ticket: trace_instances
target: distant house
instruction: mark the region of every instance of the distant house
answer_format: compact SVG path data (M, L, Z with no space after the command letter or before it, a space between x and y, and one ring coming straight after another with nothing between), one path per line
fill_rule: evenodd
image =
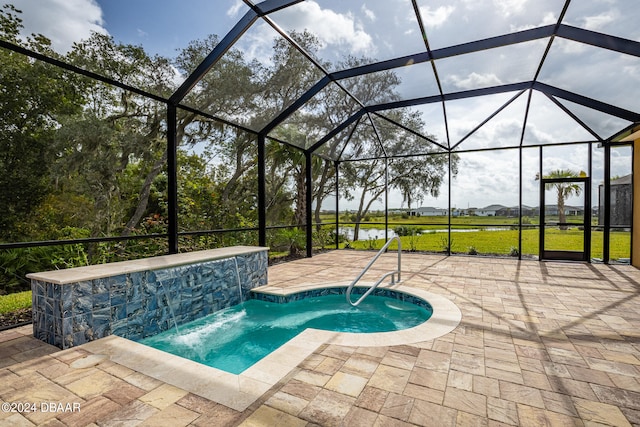
M409 211L409 215L417 217L426 216L448 216L448 210L444 208L428 207L419 207L421 208L414 209Z
M564 209L565 215L572 216L584 215L584 208L582 207L571 206L565 205ZM558 205L545 205L545 215L557 216L559 211L558 209ZM537 207L536 210L537 212Z
M475 209L474 214L477 216L497 216L497 212L504 209L508 209L506 207L502 205L494 204L495 205L490 205L486 207L478 209Z
M518 217L520 214L520 206L513 206L511 207L507 207L500 209L496 211L496 216L507 217ZM535 208L526 205L522 205L522 216L533 216Z

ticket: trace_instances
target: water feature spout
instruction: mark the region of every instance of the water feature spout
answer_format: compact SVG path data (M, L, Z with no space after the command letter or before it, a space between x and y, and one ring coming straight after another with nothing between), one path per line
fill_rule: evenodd
M159 285L163 288L165 295L168 307L169 307L169 311L171 315L177 335L181 335L179 330L174 312L170 299L170 297L162 281L158 281Z
M234 257L234 261L235 265L236 276L239 292L240 303L243 302L243 298L241 282L239 271L238 263L237 261L237 257Z

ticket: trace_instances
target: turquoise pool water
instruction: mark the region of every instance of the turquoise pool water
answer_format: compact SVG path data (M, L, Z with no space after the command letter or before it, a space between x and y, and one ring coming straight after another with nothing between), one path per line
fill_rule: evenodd
M235 374L240 373L307 328L346 332L386 332L410 328L427 321L433 312L429 309L394 298L370 295L357 307L350 306L343 295L327 295L318 297L311 297L283 304L262 301L253 299L186 324L179 326L179 334L173 329L139 341L151 347Z

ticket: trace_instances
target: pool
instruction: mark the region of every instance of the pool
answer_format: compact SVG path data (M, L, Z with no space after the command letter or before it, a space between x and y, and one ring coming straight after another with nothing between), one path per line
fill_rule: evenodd
M325 295L296 294L288 297L286 303L253 299L178 327L179 333L174 329L138 341L142 344L234 374L239 374L308 328L349 333L370 333L398 331L415 327L427 321L434 312L428 302L399 292L386 295L370 295L356 308L345 302L344 289L320 292ZM259 296L268 300L269 296Z
M240 411L245 410L321 346L325 345L367 348L410 345L427 342L447 334L456 328L462 319L462 313L453 301L437 293L426 291L432 284L421 277L411 279L412 286L396 284L378 287L381 292L398 293L393 297L408 300L414 303L427 302L433 311L429 320L411 328L396 331L367 333L337 332L308 328L239 374L235 374L162 351L124 337L112 335L83 344L83 349L93 354L108 356L110 360L137 372ZM278 303L328 294L348 286L349 282L333 282L328 288L326 284L309 285L285 289L274 286L265 286L251 290L252 296Z

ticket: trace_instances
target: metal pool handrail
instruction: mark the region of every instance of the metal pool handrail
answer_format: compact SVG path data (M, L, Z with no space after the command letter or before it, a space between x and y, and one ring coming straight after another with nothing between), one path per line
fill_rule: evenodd
M349 286L346 292L346 300L353 306L359 305L361 301L374 291L381 282L387 277L391 275L391 285L401 282L401 239L397 236L392 237L394 238L389 239L381 249L363 270ZM350 296L351 296L351 292L354 286L377 260L387 249L394 240L397 240L398 246L398 261L397 270L385 274L366 291L356 302L352 302ZM394 276L397 272L397 282Z

